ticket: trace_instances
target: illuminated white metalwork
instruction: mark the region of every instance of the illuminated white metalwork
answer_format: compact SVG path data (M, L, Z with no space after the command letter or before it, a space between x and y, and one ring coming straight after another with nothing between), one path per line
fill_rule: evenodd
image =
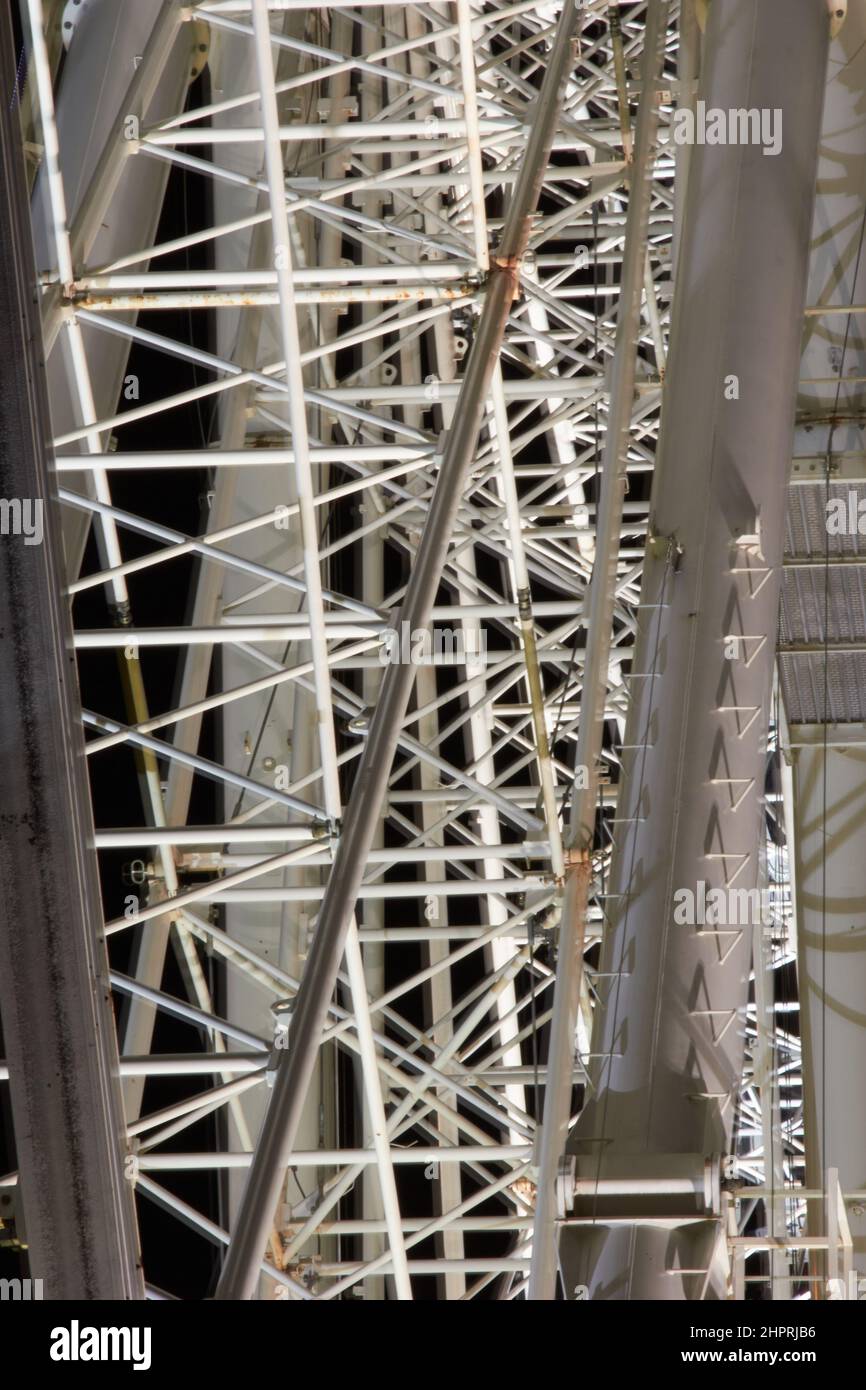
M670 142L670 118L694 55L680 53L677 5L662 39L656 135L635 141L647 7L588 0L575 17L577 46L519 276L431 621L442 643L391 632L412 573L465 380L561 9L558 3L357 4L338 9L298 0L220 0L191 6L137 2L141 31L116 58L125 78L116 109L96 113L90 166L71 170L63 138L63 98L102 19L94 3L72 39L54 100L47 52L34 45L44 160L33 201L61 492L66 513L69 596L105 595L105 623L77 625L81 671L116 648L129 701L125 722L110 704L85 711L91 766L120 747L137 749L144 775L141 829L124 816L97 831L98 848L140 854L141 904L108 921L109 937L140 932L131 973L115 971L114 987L131 1000L121 1034L128 1128L140 1192L221 1246L231 1243L243 1185L281 1052L299 1045L290 1018L350 798L365 797L353 778L387 661L422 655L383 805L367 805L375 836L292 1165L302 1173L302 1201L289 1174L258 1269L260 1298L410 1297L432 1275L441 1298L518 1297L527 1292L560 911L579 864L569 839L584 678L593 681L603 727L583 953L600 941L642 565L669 326L672 246L686 163ZM773 1026L759 981L746 1023L749 1066L739 1107L740 1216L730 1242L742 1239L745 1182L764 1182L767 1133L791 1137L777 1180L802 1179L783 1080L798 1063L797 1038ZM178 168L207 180L213 209L206 224L160 242L156 221L109 218L148 179L157 192ZM597 480L609 427L621 433L631 494L598 553L613 556L596 588L600 630L585 671L589 583L596 555ZM118 496L128 477L169 488L195 468L207 470L208 518L196 536L130 510ZM150 575L196 557L188 619L141 620L141 597ZM157 1170L225 1171L221 1220L174 1197ZM206 1054L162 1058L150 1049L157 1009L201 1026ZM593 1003L605 981L585 967L572 1056L556 1070L560 1086L583 1081ZM159 1146L216 1107L225 1113L223 1142L177 1154ZM133 347L161 354L160 391L124 396L122 367ZM143 1082L160 1071L191 1077L188 1099L148 1110ZM179 651L177 699L152 709L155 652ZM211 434L195 449L177 424L189 405L212 411ZM186 824L203 784L216 786L213 824ZM167 947L177 952L189 998L178 1000L165 981ZM166 271L165 256L205 249L209 268ZM348 1118L337 1093L348 1074L368 1111ZM166 99L191 60L210 82ZM787 958L783 931L756 958L756 972ZM633 334L622 332L621 284L636 285ZM123 433L143 423L158 443L127 451ZM788 1197L771 1236L792 1238L796 1209ZM628 209L643 179L648 191L645 226ZM196 384L171 383L171 363L196 368ZM43 32L40 0L25 0L31 26ZM220 721L217 751L202 736L209 716ZM475 1237L505 1231L497 1256ZM99 549L82 556L91 523ZM219 1008L208 966L218 962ZM412 1253L434 1236L435 1256Z

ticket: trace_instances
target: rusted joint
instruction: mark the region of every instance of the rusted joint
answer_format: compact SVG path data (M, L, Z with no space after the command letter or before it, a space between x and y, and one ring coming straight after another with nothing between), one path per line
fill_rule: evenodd
M491 276L497 271L510 278L512 291L511 296L512 302L518 298L521 290L520 279L521 256L514 255L512 256L494 256L491 261L490 272Z
M527 1176L523 1176L511 1184L511 1190L521 1199L530 1205L534 1207L537 1191L537 1185L532 1179Z
M566 869L571 870L590 865L591 859L591 850L584 848L573 847L563 849L563 858Z
M321 1255L315 1255L303 1258L294 1263L284 1264L285 1271L298 1282L302 1284L309 1289L319 1280L322 1261Z

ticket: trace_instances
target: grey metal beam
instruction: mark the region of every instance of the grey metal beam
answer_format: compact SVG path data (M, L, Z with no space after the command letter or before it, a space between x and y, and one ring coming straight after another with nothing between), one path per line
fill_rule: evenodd
M0 492L7 501L27 499L42 510L44 536L5 533L0 540L0 730L3 753L3 812L0 826L0 996L24 1219L32 1274L44 1281L46 1296L56 1300L123 1300L144 1298L132 1188L124 1175L124 1128L95 851L91 850L92 828L68 608L61 596L59 507L52 495L46 443L50 430L35 290L36 279L17 114L5 102L0 122L2 190L0 197L0 311L6 346L0 364ZM8 11L0 17L0 69L12 85L16 57Z

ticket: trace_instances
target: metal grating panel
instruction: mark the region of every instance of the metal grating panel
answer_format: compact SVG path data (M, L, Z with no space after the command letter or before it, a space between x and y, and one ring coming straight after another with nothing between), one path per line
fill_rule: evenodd
M780 673L783 696L791 723L833 722L857 722L866 717L866 537L857 533L832 535L826 530L827 502L842 500L848 513L850 493L857 504L866 502L866 485L851 482L792 486L787 523L785 564L779 617ZM785 648L802 644L822 645L826 643L863 644L864 652L817 651L786 653Z

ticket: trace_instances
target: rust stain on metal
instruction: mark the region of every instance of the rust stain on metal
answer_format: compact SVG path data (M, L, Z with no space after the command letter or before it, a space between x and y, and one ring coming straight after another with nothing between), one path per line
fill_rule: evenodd
M492 258L491 267L491 274L500 273L511 281L511 298L512 302L518 298L521 292L520 275L522 256L518 255L503 256L497 255Z

